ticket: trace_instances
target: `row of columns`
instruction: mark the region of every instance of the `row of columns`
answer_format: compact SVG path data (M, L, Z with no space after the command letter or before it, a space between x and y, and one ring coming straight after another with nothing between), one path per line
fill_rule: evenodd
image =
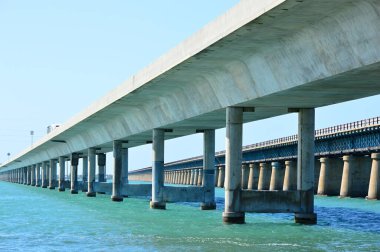
M315 182L315 192L319 195L324 195L346 197L366 197L368 199L380 199L380 184L379 167L380 153L372 153L368 159L361 166L358 162L362 161L366 157L346 155L341 158L342 162L338 158L326 157L319 158L316 163L316 171ZM255 163L243 164L241 172L242 176L241 185L241 189L256 190L268 190L272 191L277 190L288 191L297 190L297 160L288 160L283 162L259 163ZM166 171L166 181L173 184L200 185L193 181L193 176L198 176L198 172L203 170L196 168L191 169L184 169L180 170ZM225 165L216 166L216 172L215 187L224 188L225 172Z
M202 186L203 174L203 169L201 168L191 168L193 169L189 169L171 170L165 171L165 183L176 184L191 185L198 186Z

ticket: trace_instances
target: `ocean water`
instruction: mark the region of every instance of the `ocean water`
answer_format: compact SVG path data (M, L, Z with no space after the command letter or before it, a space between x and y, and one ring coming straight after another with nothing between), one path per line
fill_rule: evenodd
M4 182L0 182L0 251L199 251L380 251L380 201L367 201L363 199L339 199L335 197L316 197L316 212L318 216L318 224L313 226L294 224L292 214L246 214L246 225L227 225L222 223L223 190L217 188L217 211L201 211L198 204L186 203L167 204L167 210L150 210L148 199L127 198L121 203L111 202L109 195L99 195L95 198L87 198L83 192L73 196L68 191L61 193L51 190Z

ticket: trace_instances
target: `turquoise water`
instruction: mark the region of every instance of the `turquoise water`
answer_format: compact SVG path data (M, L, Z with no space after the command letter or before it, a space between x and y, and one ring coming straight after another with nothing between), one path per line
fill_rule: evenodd
M45 189L15 184L0 182L0 251L380 251L380 201L367 201L363 199L339 199L335 197L316 197L316 211L318 215L318 225L312 226L293 224L293 215L285 214L246 214L246 225L226 225L221 222L223 198L218 198L218 209L214 211L200 211L197 204L167 204L167 211L149 209L148 199L126 199L121 203L112 202L108 195L99 195L95 198L87 198L84 193L72 195L67 191L62 193ZM224 191L217 189L217 196L222 196Z

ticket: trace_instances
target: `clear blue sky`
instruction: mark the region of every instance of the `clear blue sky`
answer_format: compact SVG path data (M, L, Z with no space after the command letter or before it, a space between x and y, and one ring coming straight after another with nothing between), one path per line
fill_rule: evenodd
M7 160L7 153L16 154L30 145L30 130L35 130L35 139L43 136L46 132L46 127L53 123L63 123L127 79L206 24L236 4L239 0L199 0L185 1L171 0L151 1L145 0L133 1L121 0L103 1L97 0L29 1L0 0L0 163ZM369 98L317 109L316 116L316 127L320 128L362 119L379 115L380 95ZM297 117L293 114L248 124L244 126L244 145L297 133ZM199 134L166 142L166 162L202 154L202 136ZM130 149L130 169L140 168L151 165L151 145L146 145ZM224 130L217 130L216 150L224 149Z

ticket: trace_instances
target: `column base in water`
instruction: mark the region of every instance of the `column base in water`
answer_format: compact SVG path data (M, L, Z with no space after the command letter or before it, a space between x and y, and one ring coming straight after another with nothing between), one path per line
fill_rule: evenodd
M89 190L86 188L81 190L83 191L81 192L87 192Z
M366 196L365 199L368 200L377 200L377 197L372 197Z
M47 187L51 190L55 190L55 188L56 187L52 186Z
M98 194L105 194L105 192L98 192Z
M317 223L317 215L314 213L295 213L295 219L294 217L295 223L303 224L312 225Z
M111 198L112 201L117 202L122 202L123 201L123 197L117 196L116 195L112 195Z
M74 189L72 189L70 190L71 194L78 194L78 191Z
M223 212L223 222L227 224L244 224L245 222L245 213L243 212Z
M44 185L43 187L42 185L42 188L46 188L48 187Z
M87 192L86 195L88 197L96 197L96 193L94 192Z
M214 202L210 202L208 203L202 202L200 206L201 210L215 210L216 208L216 203Z
M34 185L37 187L42 187L39 185Z
M150 208L155 209L160 209L165 210L166 208L166 203L164 202L156 202L150 201Z
M60 192L64 192L65 190L65 188L59 188L58 191Z

